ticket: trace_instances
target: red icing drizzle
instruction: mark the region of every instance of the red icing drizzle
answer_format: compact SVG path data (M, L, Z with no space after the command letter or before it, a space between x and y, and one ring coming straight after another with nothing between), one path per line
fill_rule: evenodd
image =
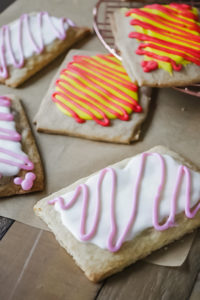
M200 53L199 49L190 48L193 47L199 48L200 37L194 34L185 31L184 28L195 31L200 33L200 26L192 22L197 20L198 18L192 11L190 6L185 4L179 4L171 3L168 8L162 5L157 4L149 5L145 6L145 8L155 9L162 12L166 14L166 18L156 15L152 12L148 12L138 9L132 9L127 12L125 16L129 16L133 13L139 16L147 18L158 23L158 25L153 25L141 20L133 19L130 22L131 25L135 25L159 34L163 34L163 39L151 36L149 34L145 34L137 32L131 32L129 35L130 38L135 38L146 43L141 43L136 51L136 54L145 55L152 58L157 60L166 62L171 63L173 70L178 71L182 70L182 64L177 64L174 60L167 56L157 54L149 50L145 50L146 47L153 49L159 50L171 54L181 56L183 59L196 64L200 66ZM148 61L141 63L145 72L149 72L158 68L158 64L152 59L150 64ZM174 42L165 41L165 37L174 38L175 35L176 39ZM188 46L177 44L176 41L177 40L181 42L187 43ZM167 29L177 29L178 33L174 33ZM167 27L166 29L160 28L159 26L163 25ZM173 20L167 20L167 16L173 18ZM191 18L191 20L185 20L183 17ZM184 21L184 24L179 23Z
M129 115L126 111L120 104L123 104L131 109L135 112L141 112L142 109L138 102L126 93L119 89L118 86L121 85L126 88L136 92L137 90L137 86L131 82L123 78L118 76L118 73L122 75L127 75L126 73L115 68L120 66L120 64L110 59L113 55L96 55L102 60L109 63L109 67L92 57L82 56L73 56L73 62L69 63L66 69L62 70L61 75L64 75L64 78L61 78L56 81L56 85L60 90L53 93L52 96L52 100L57 103L70 113L73 118L80 123L86 122L74 110L57 98L58 94L66 101L70 103L87 114L97 123L103 126L108 126L110 123L109 119L101 109L102 108L113 114L119 119L125 121L129 120ZM85 88L105 101L111 103L112 107L107 106L100 102L93 96L85 91L84 91L77 87ZM83 103L95 110L102 116L102 119L98 119L92 111L82 106L81 103ZM113 92L108 90L106 86L118 93L118 97ZM76 88L68 79L70 79L77 84ZM73 98L80 101L80 104L76 102ZM79 79L83 77L85 82L83 82ZM107 82L111 79L113 83ZM85 67L84 71L80 66ZM88 100L82 98L86 96ZM103 86L99 85L98 83L105 85ZM100 107L95 106L97 103ZM124 99L130 100L128 102ZM93 70L93 73L89 72ZM78 95L75 93L78 92Z
M158 63L155 61L142 61L141 64L143 68L144 72L149 72L158 68Z

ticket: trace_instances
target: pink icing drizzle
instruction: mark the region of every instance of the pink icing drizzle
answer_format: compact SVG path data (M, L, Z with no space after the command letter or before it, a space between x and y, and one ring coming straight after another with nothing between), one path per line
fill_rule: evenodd
M16 131L4 128L0 128L0 133L5 133L5 136L4 134L0 134L0 139L15 141L20 141L21 139L21 135L18 133ZM1 120L1 116L0 118Z
M15 158L19 160L19 162L3 158L0 158L0 163L3 163L8 165L15 166L21 169L26 170L30 170L34 169L34 165L28 158L28 157L22 154L16 153L11 150L0 147L0 153L3 153L11 157L11 158ZM21 135L18 133L16 131L4 128L0 128L0 139L12 141L17 142L21 140ZM9 98L4 96L0 96L0 106L8 107L12 106ZM12 113L0 113L0 121L8 121L8 122L13 120L13 117ZM2 176L2 174L0 174L0 179Z
M186 189L185 214L187 218L193 218L200 208L200 202L191 212L190 205L191 177L189 169L186 166L180 165L178 169L175 185L170 205L170 215L164 224L160 225L158 219L159 221L158 211L162 193L165 183L166 170L165 169L165 161L162 155L155 153L141 153L141 161L135 185L133 189L132 209L125 228L122 234L116 242L117 227L115 213L115 195L117 187L116 171L109 167L100 171L97 184L97 191L96 208L92 228L88 234L85 233L85 227L87 216L87 210L89 198L88 186L86 184L82 184L77 187L72 198L69 203L65 204L61 196L47 202L52 205L58 202L63 211L69 209L77 200L81 192L83 192L83 202L80 225L80 239L84 241L91 240L97 231L100 215L100 203L101 185L105 175L107 172L111 173L112 178L110 208L110 231L108 236L107 245L108 250L112 252L118 251L122 245L134 223L137 212L138 201L138 197L144 171L146 158L151 155L156 156L159 161L161 169L161 174L157 189L157 192L153 203L152 220L153 225L156 230L162 231L175 226L176 204L179 190L183 176L184 174L186 177Z
M44 42L42 36L42 26L43 16L47 16L47 18L49 25L49 30L54 32L55 35L58 39L63 40L66 38L66 32L64 26L65 22L70 26L75 26L73 22L66 18L61 18L61 30L58 30L52 21L50 16L49 16L48 12L39 12L37 15L37 19L39 31L40 44L38 45L34 39L33 35L31 32L29 21L29 14L23 14L19 19L18 30L17 35L18 39L18 46L19 60L17 61L15 57L11 41L11 37L9 25L5 25L1 27L0 34L0 61L1 65L0 70L0 76L4 78L8 78L8 71L6 59L5 52L8 51L11 57L13 66L16 68L22 68L24 64L25 58L23 53L22 38L22 26L26 26L28 34L28 38L27 42L32 44L34 50L38 55L44 51Z
M11 157L21 160L23 162L17 162L5 159L0 158L0 162L6 164L13 166L16 166L21 169L28 170L32 170L34 167L33 163L29 160L27 156L13 152L13 151L6 149L0 147L0 152L5 154Z

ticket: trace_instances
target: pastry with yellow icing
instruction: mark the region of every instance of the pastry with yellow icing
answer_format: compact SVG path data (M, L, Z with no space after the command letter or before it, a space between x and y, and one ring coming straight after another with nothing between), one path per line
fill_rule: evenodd
M150 88L139 89L136 83L131 81L120 61L110 54L96 54L79 50L74 50L69 53L55 76L35 118L37 129L39 131L77 136L91 139L122 143L128 143L139 138L140 127L146 116L149 104L150 96Z
M179 86L188 85L200 81L200 56L199 52L200 44L200 32L199 13L197 9L186 4L180 4L172 3L167 5L153 4L145 6L141 8L126 9L122 9L115 11L111 18L111 24L116 44L121 53L122 62L130 77L135 78L140 86L157 86L161 87L168 86Z

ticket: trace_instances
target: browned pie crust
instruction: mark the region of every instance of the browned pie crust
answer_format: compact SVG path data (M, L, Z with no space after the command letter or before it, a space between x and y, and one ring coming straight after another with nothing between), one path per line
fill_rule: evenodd
M34 169L30 172L34 172L36 174L36 178L34 182L33 186L30 190L26 191L23 190L20 185L16 185L13 181L14 177L24 177L27 172L26 170L21 170L16 176L8 177L3 176L0 180L0 197L9 196L17 194L23 194L38 191L42 191L44 188L44 178L43 169L39 153L30 127L25 113L21 103L20 102L19 98L13 95L5 95L9 97L12 101L11 109L14 114L14 119L16 123L16 127L17 131L21 134L22 138L21 142L22 146L22 150L26 153L29 158L34 164Z

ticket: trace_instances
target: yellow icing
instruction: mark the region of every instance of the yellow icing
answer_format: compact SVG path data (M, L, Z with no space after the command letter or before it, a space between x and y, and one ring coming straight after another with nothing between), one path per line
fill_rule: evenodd
M60 75L59 79L65 80L67 83L60 82L56 87L55 92L61 92L81 106L81 108L85 108L94 114L96 118L100 119L104 118L96 109L92 108L89 104L85 103L76 97L80 97L90 103L93 104L103 112L104 112L108 119L115 119L118 117L107 109L110 108L121 115L123 115L119 108L114 107L114 103L123 108L129 115L134 111L124 103L120 103L118 99L113 99L113 97L119 97L129 103L133 103L132 99L138 101L138 94L130 87L131 81L120 61L111 55L104 55L104 57L110 61L103 60L100 56L92 56L93 60L90 60L90 57L86 57L78 62L73 62L73 67L77 67L79 70L77 73L67 67ZM87 120L91 120L92 118L89 114L68 101L61 94L56 94L56 99L58 100L74 111L82 119ZM56 103L57 107L65 114L72 117L72 114L58 103ZM74 94L73 96L69 95L63 91L62 88ZM99 65L100 62L102 70L99 71L103 74L97 74ZM93 99L90 99L89 96L93 97L98 103L94 103ZM124 83L130 86L125 88ZM104 75L110 77L105 79ZM119 94L123 91L124 95ZM110 83L113 87L108 86ZM108 70L112 74L108 74ZM117 79L117 83L113 81ZM88 89L92 87L92 91ZM132 98L128 100L128 96ZM79 79L79 82L74 81ZM69 77L73 75L73 78ZM115 90L116 87L119 90ZM94 67L98 69L93 69Z
M176 20L172 17L154 8L145 7L140 9L141 10L165 18L166 22L162 24L159 23L146 17L140 16L135 13L132 13L131 16L133 18L152 25L157 27L163 29L170 31L170 33L166 34L160 34L151 30L142 28L143 27L134 25L134 27L137 32L151 36L168 42L172 42L178 45L189 47L193 49L199 50L199 42L191 41L190 39L190 46L188 43L188 38L178 37L175 35L179 33L179 28L185 31L186 33L191 34L198 36L200 35L197 31L191 30L186 27L181 27L184 25L188 25L184 21ZM182 56L167 53L167 50L163 51L147 47L145 50L156 54L162 56L166 56L174 60L178 64L186 65L191 62L185 60ZM153 60L157 61L159 67L171 73L173 69L171 63L162 61L157 59L153 58ZM191 18L188 18L181 15L181 19L189 21L197 25L200 25L200 23L196 21ZM192 7L192 12L196 15L198 15L198 12L196 8ZM169 21L174 21L180 24L180 26L176 27ZM168 5L163 5L163 6L171 9L178 12L178 9L173 8ZM152 60L152 58L145 55L143 60ZM163 48L170 49L174 49L164 45ZM168 25L174 26L173 28L169 28ZM150 43L155 44L154 41ZM188 55L190 53L185 53Z

